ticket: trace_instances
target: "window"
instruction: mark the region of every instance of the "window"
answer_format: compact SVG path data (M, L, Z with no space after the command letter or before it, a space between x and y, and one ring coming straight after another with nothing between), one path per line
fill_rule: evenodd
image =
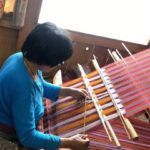
M39 23L48 21L53 22L59 26L71 30L96 35L120 40L147 45L150 35L150 13L149 4L150 4L149 0L43 0L42 8L39 19Z

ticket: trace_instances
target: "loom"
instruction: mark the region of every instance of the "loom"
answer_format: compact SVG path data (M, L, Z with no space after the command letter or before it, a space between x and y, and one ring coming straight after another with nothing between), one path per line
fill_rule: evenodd
M90 150L113 149L120 147L123 149L139 149L146 150L150 149L150 134L149 123L140 121L140 120L134 117L137 113L150 108L150 102L149 98L150 92L150 77L149 73L150 67L150 49L148 49L131 56L127 57L120 61L115 62L102 68L100 68L95 58L93 60L93 64L96 70L88 74L85 73L81 65L78 66L81 72L81 77L71 81L62 84L63 86L80 88L88 90L92 99L85 102L81 102L71 97L67 97L61 98L56 102L52 103L48 100L44 100L45 109L45 113L44 117L42 121L43 127L41 130L47 133L51 133L65 137L69 137L78 133L88 133L89 137L91 141L90 146ZM139 138L139 139L135 141L132 140ZM130 118L130 120L126 118Z

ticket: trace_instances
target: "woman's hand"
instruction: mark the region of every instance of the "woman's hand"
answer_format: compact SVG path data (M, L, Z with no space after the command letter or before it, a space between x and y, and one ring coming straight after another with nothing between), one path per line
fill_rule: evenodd
M87 99L89 99L89 96L87 91L83 89L72 88L71 90L72 96L79 100L82 100L86 98Z
M88 146L89 148L89 138L88 140L87 135L82 134L78 134L69 138L61 138L61 145L60 143L59 148L68 148L72 150L89 150Z
M87 91L84 89L73 88L67 87L62 87L60 91L59 97L60 96L72 96L80 100L86 99L84 98L90 99L90 98Z

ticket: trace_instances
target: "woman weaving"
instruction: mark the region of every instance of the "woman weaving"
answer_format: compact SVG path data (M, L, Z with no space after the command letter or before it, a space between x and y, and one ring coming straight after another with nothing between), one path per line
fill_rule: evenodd
M73 51L72 44L71 40L66 31L62 29L51 23L38 24L33 31L29 34L22 47L22 51L12 55L5 61L0 71L0 137L12 141L16 141L16 137L21 145L21 147L25 147L27 149L37 149L54 150L58 148L69 148L73 150L87 150L88 148L89 141L86 135L76 135L69 138L65 138L50 134L45 134L37 130L36 131L36 126L43 115L44 111L42 100L44 96L45 97L50 99L56 101L59 96L76 96L80 99L86 97L87 93L84 91L79 89L69 88L62 87L51 84L45 81L42 76L42 72L48 72L54 67L71 57Z

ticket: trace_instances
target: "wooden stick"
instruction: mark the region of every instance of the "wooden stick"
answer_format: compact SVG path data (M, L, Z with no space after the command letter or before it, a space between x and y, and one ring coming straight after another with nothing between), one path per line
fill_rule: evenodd
M137 66L138 66L141 71L142 69L142 71L146 78L150 79L150 76L144 71L143 70L143 69L136 59L131 52L123 42L122 44L123 46L128 53L131 57ZM150 120L150 114L148 114L148 120ZM147 114L147 110L145 110L146 115Z
M117 105L112 95L109 91L109 88L108 88L106 83L102 75L102 72L100 67L97 61L95 56L93 56L94 58L92 61L95 68L99 73L99 74L105 85L109 94L109 96L110 96L113 103L118 114L120 118L122 123L123 123L125 130L129 138L130 138L130 136L126 127L125 122L123 118L123 115ZM119 55L118 57L114 57L115 60L118 61Z
M78 64L79 69L81 73L81 75L85 84L86 87L89 93L90 97L91 97L93 102L98 114L102 124L103 124L103 126L108 136L110 141L112 141L112 137L117 147L121 147L121 146L112 128L110 124L106 119L106 117L103 112L101 105L98 105L98 99L96 95L95 95L93 90L92 89L88 80L88 78L86 78L86 75L81 65Z
M133 139L133 140L138 138L138 135L132 125L128 119L124 117L117 105L114 99L113 98L114 97L111 97L117 112L124 126L126 132L129 138ZM117 49L116 52L114 51L113 55L116 60L117 61L121 61L120 57L121 58L122 58L124 63L126 64L123 58ZM93 63L96 70L99 72L100 76L102 75L101 69L97 61L95 56L93 62ZM104 80L103 78L102 80ZM107 88L107 85L106 86ZM109 89L108 90L109 92Z
M112 56L112 51L111 53L110 49L108 49L108 52L112 58L115 63L116 61L113 55Z
M62 75L61 70L58 70L53 79L53 83L57 85L62 85Z

